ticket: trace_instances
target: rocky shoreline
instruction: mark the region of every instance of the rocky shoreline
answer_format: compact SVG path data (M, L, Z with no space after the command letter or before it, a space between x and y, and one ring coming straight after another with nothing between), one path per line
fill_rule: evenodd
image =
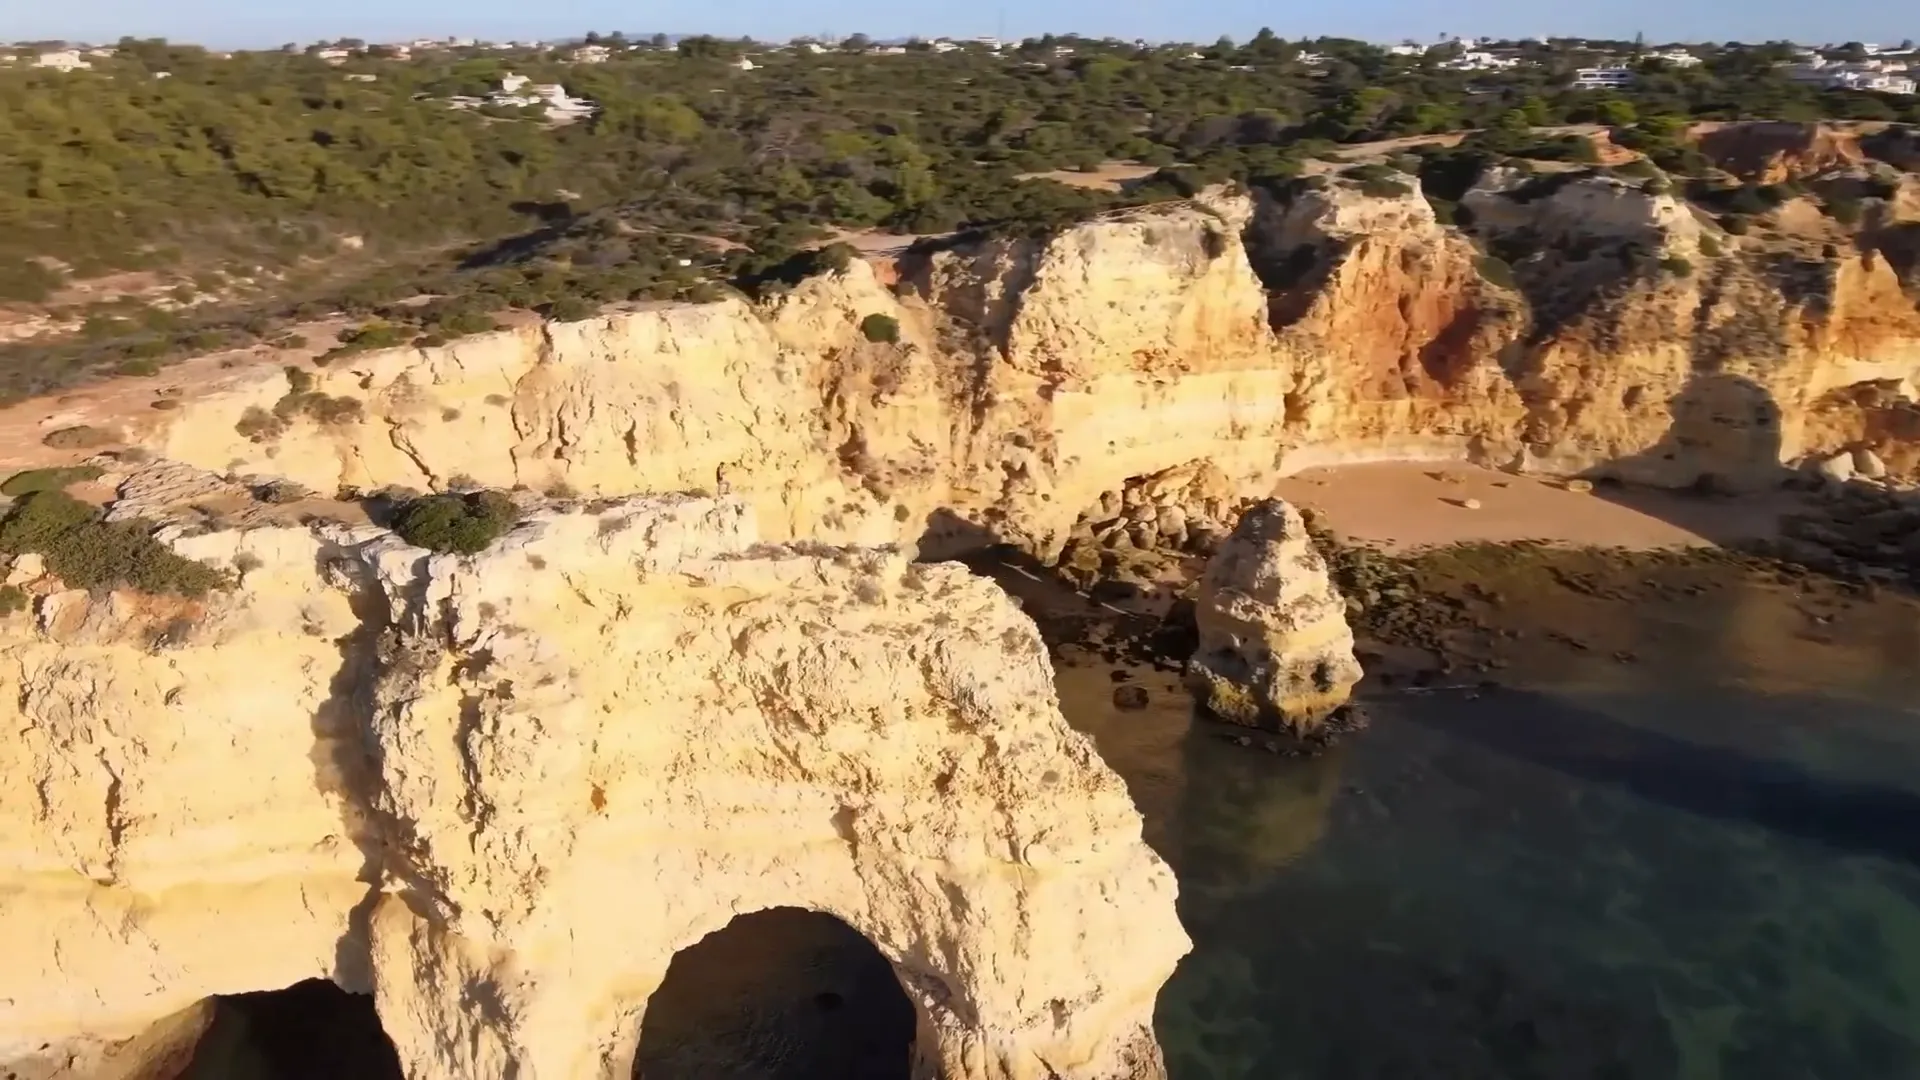
M1281 756L1317 756L1346 735L1367 727L1365 702L1384 694L1450 692L1480 695L1522 684L1528 669L1555 663L1642 664L1660 643L1633 640L1649 618L1682 617L1705 601L1750 589L1779 590L1804 614L1806 640L1829 644L1849 611L1887 599L1912 598L1920 581L1920 496L1879 480L1856 477L1839 480L1810 473L1793 482L1816 494L1819 509L1783 516L1778 538L1698 547L1638 549L1525 541L1467 542L1400 552L1343 537L1309 513L1309 529L1341 597L1364 671L1354 700L1309 732L1252 730L1205 715L1204 693L1196 693L1197 716L1206 718L1218 738ZM1116 706L1128 710L1148 705L1144 673L1190 680L1200 639L1195 607L1221 525L1203 508L1182 520L1189 527L1177 538L1155 530L1161 508L1145 493L1139 500L1115 501L1113 520L1077 526L1058 566L1050 568L1008 551L970 560L1014 594L1040 626L1056 665L1110 667ZM1155 693L1170 693L1173 680L1158 678Z

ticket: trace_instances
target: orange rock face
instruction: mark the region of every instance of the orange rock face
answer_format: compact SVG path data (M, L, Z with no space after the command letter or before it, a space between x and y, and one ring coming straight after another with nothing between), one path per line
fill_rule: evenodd
M1809 177L1834 168L1858 164L1866 159L1856 133L1816 123L1768 122L1703 127L1695 130L1699 149L1717 165L1741 179L1762 185Z

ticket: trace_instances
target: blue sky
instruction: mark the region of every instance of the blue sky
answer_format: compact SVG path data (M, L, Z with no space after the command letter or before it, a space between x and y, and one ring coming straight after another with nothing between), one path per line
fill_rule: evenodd
M1242 0L976 0L970 3L916 4L887 0L659 0L646 3L588 0L556 3L519 0L69 0L0 0L0 39L66 38L108 42L128 33L234 47L349 36L374 40L455 34L495 37L567 37L589 29L739 35L779 40L802 34L865 32L877 37L993 34L1003 25L1009 38L1052 32L1209 41L1224 33L1243 39L1264 25L1289 38L1330 34L1380 40L1427 39L1440 34L1515 36L1562 34L1629 38L1641 30L1651 41L1789 38L1805 42L1920 38L1920 6L1882 0L1615 0L1600 4L1550 4L1532 0L1456 0L1438 4L1413 0L1346 0L1342 3L1283 5Z

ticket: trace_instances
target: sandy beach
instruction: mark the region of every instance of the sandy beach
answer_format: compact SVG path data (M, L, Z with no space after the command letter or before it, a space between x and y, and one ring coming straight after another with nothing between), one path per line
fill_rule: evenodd
M1416 463L1371 463L1308 470L1278 482L1274 494L1301 507L1316 510L1325 524L1349 539L1401 551L1473 541L1509 542L1522 540L1641 549L1713 545L1774 536L1779 516L1809 506L1804 494L1780 489L1732 498L1602 484L1590 492L1567 491L1560 480L1509 474L1466 464Z

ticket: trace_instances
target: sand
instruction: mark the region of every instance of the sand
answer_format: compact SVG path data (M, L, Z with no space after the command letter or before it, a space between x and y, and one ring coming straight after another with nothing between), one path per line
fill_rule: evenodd
M1559 480L1513 475L1469 465L1424 463L1369 463L1307 470L1279 482L1274 494L1319 513L1323 522L1347 538L1397 551L1472 541L1536 540L1570 544L1644 549L1722 544L1775 536L1780 515L1808 506L1806 495L1777 490L1732 498L1602 484L1589 494L1566 490ZM1463 505L1470 499L1480 504L1476 510Z

